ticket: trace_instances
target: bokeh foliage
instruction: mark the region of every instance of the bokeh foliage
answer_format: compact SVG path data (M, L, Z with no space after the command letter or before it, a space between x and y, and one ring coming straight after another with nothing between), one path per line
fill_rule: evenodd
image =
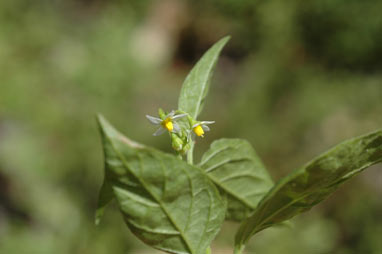
M155 112L159 105L169 110L175 107L180 88L186 73L206 49L224 35L230 34L232 38L219 62L202 118L216 121L212 133L199 142L199 157L213 139L223 137L242 137L250 140L275 179L344 139L382 127L382 29L381 2L376 0L257 1L212 0L204 1L130 1L64 0L52 1L2 0L0 4L0 253L150 253L125 229L116 209L105 213L105 222L96 228L93 223L93 213L102 176L102 153L94 115L101 111L122 131L140 142L170 151L166 137L153 138L151 127L143 116ZM352 181L312 213L295 220L293 228L273 229L262 232L259 239L253 241L252 249L260 253L316 253L380 253L382 249L378 236L382 234L382 204L378 197L382 194L381 166L377 166ZM218 238L214 247L219 254L232 245L234 224L227 224Z

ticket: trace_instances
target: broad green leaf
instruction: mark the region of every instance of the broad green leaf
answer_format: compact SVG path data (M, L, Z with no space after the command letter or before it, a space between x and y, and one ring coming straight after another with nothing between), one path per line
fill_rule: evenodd
M227 194L228 206L226 218L230 220L241 221L248 217L248 214L254 210L263 196L266 194L273 185L273 183L267 171L249 142L241 139L221 139L213 142L209 150L203 156L199 166L204 169L210 178L219 188L223 192Z
M201 111L203 107L204 100L208 92L209 87L212 74L220 53L225 44L227 43L230 37L226 36L219 41L210 48L202 57L197 63L188 75L185 80L182 86L178 103L178 108L190 114L195 120Z
M207 249L219 230L224 220L226 204L219 194L217 189L202 170L183 161L172 155L136 143L128 139L114 129L101 115L98 119L102 135L105 157L105 164L106 176L103 191L108 194L103 196L109 197L110 189L112 189L126 223L132 232L142 241L155 248L171 253L205 254ZM102 208L111 198L100 199Z
M242 223L236 235L235 243L236 253L240 253L240 251L252 235L264 229L289 219L300 213L307 211L326 198L338 188L343 182L372 165L382 161L382 129L372 133L346 141L336 146L279 181L269 192L263 199L252 215Z

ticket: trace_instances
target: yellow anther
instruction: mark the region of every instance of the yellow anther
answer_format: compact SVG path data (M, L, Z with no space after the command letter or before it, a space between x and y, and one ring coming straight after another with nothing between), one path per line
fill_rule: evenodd
M166 129L171 132L173 129L173 123L170 121L166 123L165 126Z
M170 132L172 132L173 128L174 128L173 125L171 118L167 117L169 118L167 118L164 120L163 120L161 124L162 124L162 126Z
M198 136L199 136L203 137L204 131L202 127L200 126L202 125L197 125L197 126L193 128L194 133Z

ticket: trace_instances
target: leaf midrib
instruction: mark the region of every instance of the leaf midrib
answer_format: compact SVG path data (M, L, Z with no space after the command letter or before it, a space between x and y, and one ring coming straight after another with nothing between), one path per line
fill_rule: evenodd
M149 189L145 184L143 180L134 173L133 171L129 170L140 182L142 185L146 190L158 203L166 215L167 215L171 222L178 231L179 231L180 235L185 242L188 249L190 250L191 254L194 253L193 249L192 249L190 244L182 231L175 221L169 213L163 204ZM128 163L126 161L119 151L115 148L113 141L107 136L109 135L105 135L111 144L114 151L120 158L126 168L129 169Z
M218 58L215 53L215 56L212 61L209 62L212 64L209 64L207 73L207 77L203 77L202 93L201 91L199 98L198 96L198 101L196 105L196 109L193 117L196 119L198 114L202 99L205 95L204 91L206 88L212 67L214 66L215 62ZM200 68L200 66L198 66L196 70L197 73ZM196 74L195 76L197 76Z

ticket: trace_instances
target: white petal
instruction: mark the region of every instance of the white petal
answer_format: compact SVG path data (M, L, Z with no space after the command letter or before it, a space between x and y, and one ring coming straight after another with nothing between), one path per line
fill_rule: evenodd
M216 122L214 121L203 121L200 123L205 125L208 124L212 124Z
M158 136L164 133L165 131L166 133L166 129L165 129L161 127L152 135L154 136Z
M193 125L192 128L194 128L198 126L199 125L201 124L199 123L197 123Z
M210 131L210 128L206 125L202 125L202 129L205 131Z
M196 134L192 131L190 131L187 136L187 141L188 143L194 141L196 136Z
M161 123L163 121L159 118L148 115L146 115L146 118L153 124L157 125Z
M174 120L187 116L187 114L178 114L180 115L176 115L172 117L172 120Z
M181 129L180 128L180 127L177 123L173 122L173 132L179 133Z
M171 117L171 118L175 115L175 111L173 110L168 114L167 113L166 118Z

